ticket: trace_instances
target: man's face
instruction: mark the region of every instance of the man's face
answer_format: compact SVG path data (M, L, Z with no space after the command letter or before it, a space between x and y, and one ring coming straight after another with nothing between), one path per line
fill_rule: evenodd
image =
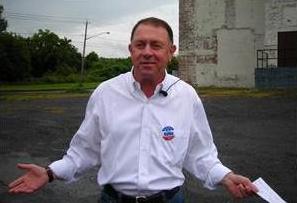
M131 55L132 62L134 66L134 75L137 80L148 80L156 82L160 82L163 78L165 73L165 69L172 56L176 49L176 47L170 42L168 34L165 28L148 24L140 24L135 31L133 38L129 46L129 50Z

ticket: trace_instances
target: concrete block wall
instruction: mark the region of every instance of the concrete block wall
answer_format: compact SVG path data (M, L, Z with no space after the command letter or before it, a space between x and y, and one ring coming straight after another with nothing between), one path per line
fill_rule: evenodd
M179 75L185 80L193 84L197 84L201 86L237 86L250 87L254 86L254 70L256 62L256 48L263 46L264 30L264 1L252 0L180 0L180 38L179 48L180 66Z
M182 36L182 38L179 38L179 65L178 75L183 79L188 82L191 82L196 80L196 75L192 74L194 69L195 69L195 53L191 51L194 50L195 36L195 32L194 13L195 15L194 8L195 0L180 0L179 3L179 36ZM181 44L182 46L181 48L180 46Z
M283 31L296 31L297 29L297 0L270 0L266 3L265 10L265 27L266 29L264 42L265 46L265 48L277 48L277 33Z

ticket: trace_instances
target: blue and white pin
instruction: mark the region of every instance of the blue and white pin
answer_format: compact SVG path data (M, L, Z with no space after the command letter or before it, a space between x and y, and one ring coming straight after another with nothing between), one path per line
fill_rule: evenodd
M169 141L173 139L175 137L174 132L174 128L170 126L167 126L162 129L163 137L164 140Z

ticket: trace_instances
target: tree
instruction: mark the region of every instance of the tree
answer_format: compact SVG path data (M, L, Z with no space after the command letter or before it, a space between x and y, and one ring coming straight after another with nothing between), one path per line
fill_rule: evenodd
M124 73L130 70L132 65L131 62L130 58L99 58L97 62L93 63L92 67L89 69L88 74L88 80L93 81L103 81L109 79L122 73Z
M2 5L0 5L0 33L3 33L1 32L6 31L7 25L7 21L3 18L2 14L4 9Z
M99 58L97 54L98 53L96 53L93 51L91 52L86 56L85 61L86 67L85 65L86 69L86 70L90 69L95 62L98 62Z
M30 53L25 39L19 36L14 35L10 33L1 33L0 36L0 81L13 82L18 81L22 81L30 77L31 64L30 61Z
M177 71L178 69L179 64L178 61L177 57L174 56L168 65L167 68L168 73L172 74L173 71Z
M72 41L65 38L61 39L54 33L47 30L44 31L39 29L38 33L34 34L29 40L29 45L31 54L32 68L32 75L35 77L42 77L45 73L54 72L56 71L58 67L71 67L75 71L79 70L80 61L81 57L77 50L74 46L69 43Z

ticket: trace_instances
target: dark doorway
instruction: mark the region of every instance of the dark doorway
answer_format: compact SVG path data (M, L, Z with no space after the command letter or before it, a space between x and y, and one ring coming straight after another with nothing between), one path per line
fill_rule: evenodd
M291 31L289 32L278 32L278 67L297 67L297 31Z

